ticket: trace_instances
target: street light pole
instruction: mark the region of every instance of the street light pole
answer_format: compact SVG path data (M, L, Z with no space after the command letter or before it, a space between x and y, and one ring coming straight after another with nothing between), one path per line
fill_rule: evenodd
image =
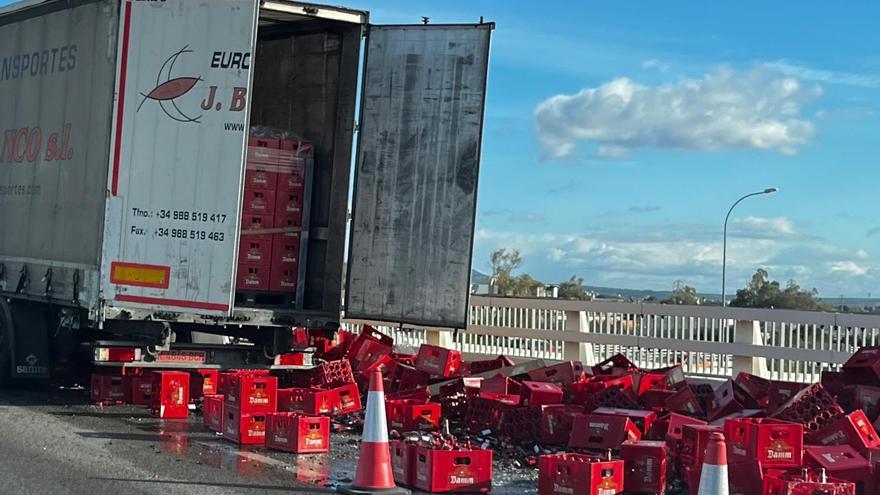
M728 221L733 210L740 202L749 197L777 192L778 188L767 188L762 191L746 194L735 201L728 211L724 221L723 234L723 247L722 270L722 306L726 308L726 255L727 229Z

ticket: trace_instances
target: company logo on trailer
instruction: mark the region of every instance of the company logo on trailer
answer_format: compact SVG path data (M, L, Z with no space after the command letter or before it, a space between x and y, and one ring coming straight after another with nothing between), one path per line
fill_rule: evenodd
M180 122L200 123L201 115L193 117L184 112L175 101L191 91L196 84L201 81L201 77L172 77L174 65L183 54L190 54L194 52L188 49L188 45L167 58L160 68L156 80L155 87L147 93L140 93L143 98L136 111L139 112L145 103L149 100L157 102L162 111L171 119Z
M139 94L143 97L137 108L138 113L147 101L156 102L168 118L181 123L201 123L204 113L197 113L185 105L181 100L195 88L199 82L205 80L200 76L186 75L174 76L174 66L183 55L195 54L187 45L169 56L159 68L154 87L148 92ZM210 69L228 69L249 70L250 52L230 52L214 51L210 61ZM198 106L203 111L221 111L224 107L217 94L219 85L210 85L206 88L208 92ZM247 87L233 87L229 105L226 109L231 112L239 112L245 110Z

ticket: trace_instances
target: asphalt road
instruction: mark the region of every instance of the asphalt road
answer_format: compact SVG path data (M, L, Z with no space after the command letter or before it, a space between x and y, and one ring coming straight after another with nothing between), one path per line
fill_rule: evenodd
M244 448L224 440L203 426L201 414L192 413L189 420L160 420L149 415L146 408L130 406L99 407L89 403L87 391L39 387L0 390L0 494L54 495L139 494L183 495L210 494L305 494L334 493L336 485L350 481L358 459L357 436L335 432L331 437L331 452L326 454L295 455L258 448ZM496 465L494 495L532 494L536 492L536 473L532 470L505 470Z
M190 414L190 420L162 421L151 417L144 409L127 406L99 407L87 403L86 391L39 389L0 391L0 494L83 494L151 494L174 495L218 494L333 493L333 484L350 476L354 463L348 457L356 448L339 449L341 458L331 459L331 454L296 455L270 452L261 449L247 450L223 440L201 425L201 416ZM330 464L338 464L331 479ZM352 441L343 437L335 440L343 442Z

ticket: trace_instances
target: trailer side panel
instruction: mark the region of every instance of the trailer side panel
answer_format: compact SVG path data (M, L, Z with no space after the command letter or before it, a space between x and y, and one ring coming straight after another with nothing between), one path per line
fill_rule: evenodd
M97 270L99 264L108 158L118 15L118 2L96 0L70 8L34 9L30 12L13 12L0 16L0 213L0 290L42 297L48 294L69 300L75 295L88 299L97 298L97 292L83 293L84 280ZM79 289L72 288L73 272L88 272L79 276ZM53 274L45 281L50 267Z

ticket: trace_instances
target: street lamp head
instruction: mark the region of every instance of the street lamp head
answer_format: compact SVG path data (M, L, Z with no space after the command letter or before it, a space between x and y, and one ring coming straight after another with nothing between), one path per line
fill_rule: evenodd
M772 188L768 188L764 189L763 193L766 194L774 193L778 191L778 189L774 187L770 187Z

